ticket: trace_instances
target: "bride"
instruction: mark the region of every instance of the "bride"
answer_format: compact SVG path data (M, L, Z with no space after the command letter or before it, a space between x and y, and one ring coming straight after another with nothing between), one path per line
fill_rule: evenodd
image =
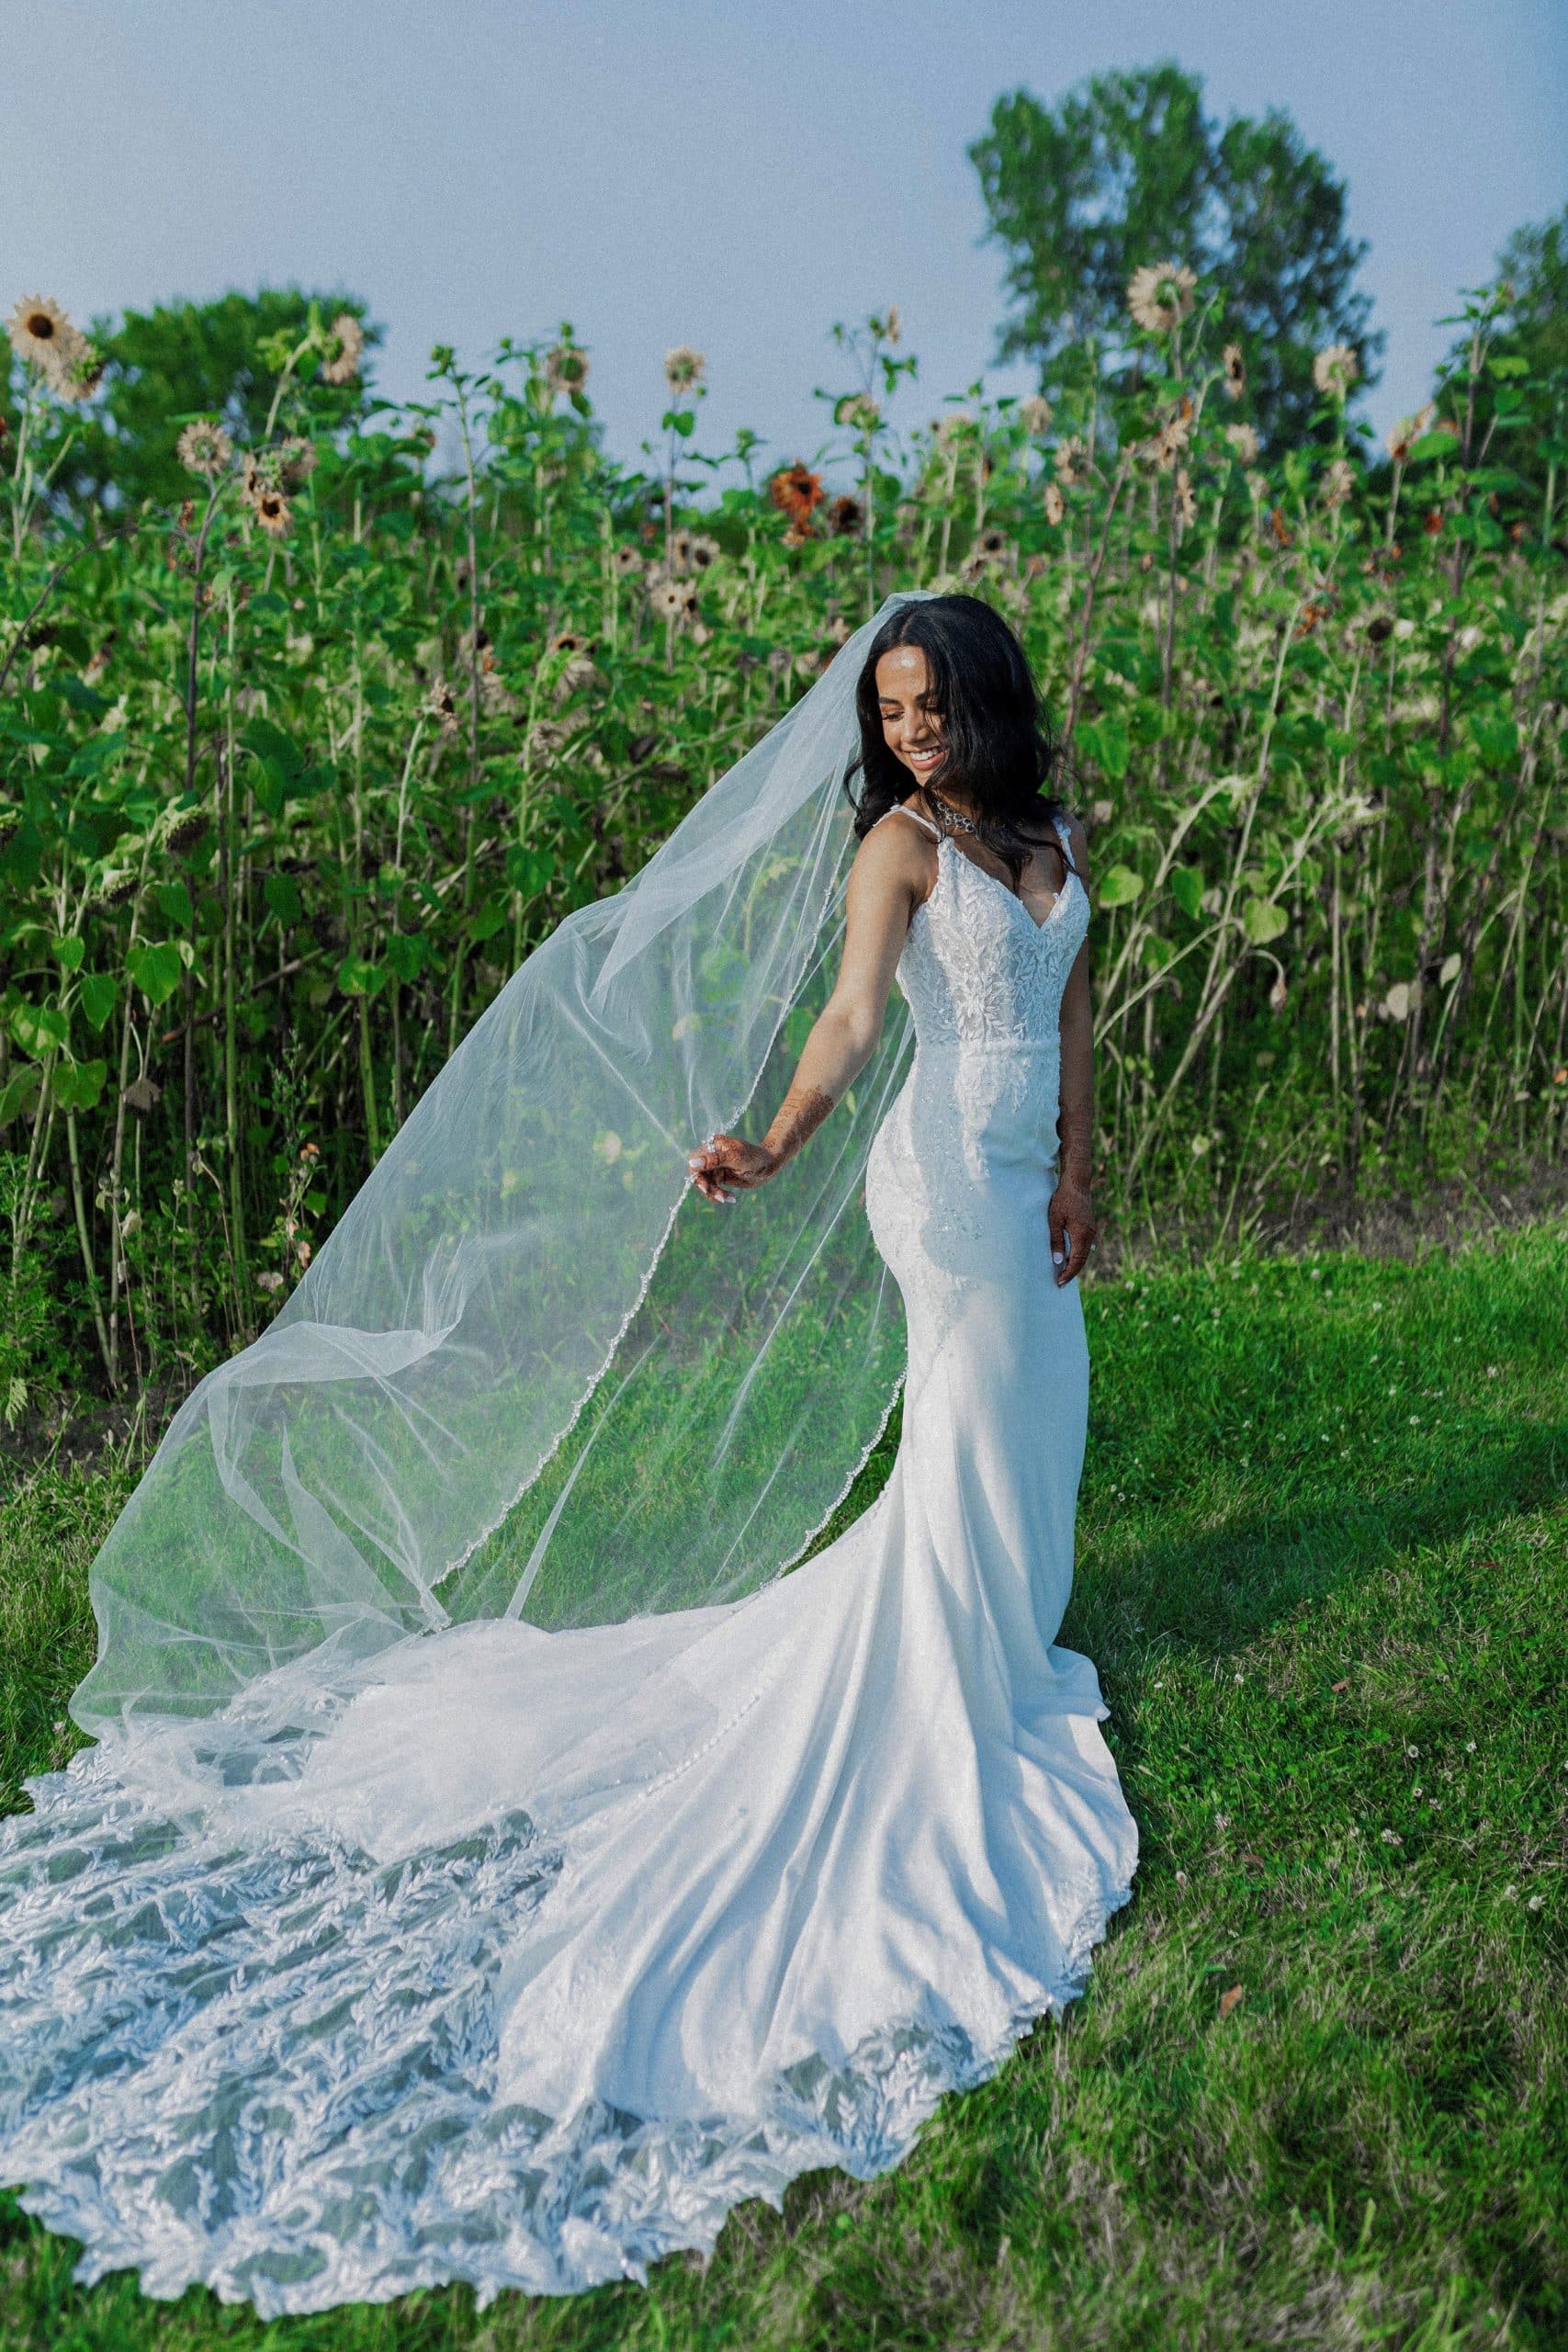
M1089 1367L1077 1279L1093 1241L1086 844L1048 789L1055 760L1018 640L981 601L894 596L619 897L571 917L512 980L411 1118L274 1326L188 1398L94 1567L100 1654L72 1710L96 1739L0 1836L0 2182L84 2247L78 2277L131 2265L154 2296L199 2281L270 2316L465 2278L479 2291L570 2292L713 2243L729 2209L827 2164L866 2178L897 2163L942 2095L992 2072L1034 2019L1073 1997L1137 1858L1092 1664L1055 1643L1070 1587ZM899 1451L876 1501L821 1544L893 1405L903 1375ZM761 1142L733 1133L753 1099L776 1100L783 1102Z

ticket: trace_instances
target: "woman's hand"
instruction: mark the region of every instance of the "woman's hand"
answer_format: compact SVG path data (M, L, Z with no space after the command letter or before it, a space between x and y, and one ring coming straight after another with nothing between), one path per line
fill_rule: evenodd
M737 1192L755 1189L769 1179L782 1164L782 1156L765 1145L753 1144L730 1135L716 1135L687 1159L694 1187L710 1202L726 1203L733 1199Z
M1052 1252L1058 1287L1067 1284L1082 1272L1099 1227L1088 1187L1068 1176L1062 1177L1049 1204L1048 1217Z

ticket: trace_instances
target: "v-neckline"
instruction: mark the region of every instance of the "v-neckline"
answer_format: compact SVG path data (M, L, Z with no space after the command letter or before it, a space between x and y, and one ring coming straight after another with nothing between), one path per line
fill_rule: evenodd
M938 837L938 847L946 846L953 856L999 890L1011 905L1016 907L1032 932L1037 935L1045 931L1056 918L1075 875L1068 865L1062 888L1055 894L1051 906L1043 917L1037 920L1030 912L1022 899L997 876L958 849L949 834L943 833Z

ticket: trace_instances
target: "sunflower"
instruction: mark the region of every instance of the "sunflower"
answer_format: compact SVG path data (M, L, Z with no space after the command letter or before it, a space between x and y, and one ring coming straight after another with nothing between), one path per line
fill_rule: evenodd
M709 535L699 533L691 535L689 555L692 569L698 571L706 569L721 555L722 549L718 542Z
M864 512L861 502L851 495L843 494L834 499L829 511L829 528L835 536L851 537L858 535L863 525Z
M687 584L678 581L664 579L659 581L650 591L648 599L649 608L657 617L668 620L680 619L687 610Z
M1223 355L1224 383L1226 396L1234 401L1241 398L1246 387L1247 372L1242 347L1235 342L1224 345Z
M1340 343L1325 347L1315 355L1313 363L1313 378L1315 389L1323 395L1344 399L1359 371L1353 346Z
M825 495L819 478L797 459L794 464L776 472L769 481L769 492L772 503L789 518L792 529L802 537L810 537L810 517ZM799 544L798 537L788 543Z
M586 352L570 343L562 343L551 348L546 355L544 379L547 393L551 397L581 391L591 368Z
M85 341L61 307L51 299L35 294L17 301L6 324L6 333L17 357L52 376L62 366L63 361L81 348Z
M1408 457L1412 445L1430 429L1435 413L1434 403L1428 401L1415 413L1400 421L1390 433L1387 443L1390 457L1397 463L1403 463Z
M1325 503L1335 506L1344 503L1352 495L1356 480L1354 469L1347 458L1337 457L1330 463L1324 479L1322 494Z
M1066 503L1060 488L1055 480L1046 485L1043 500L1043 510L1047 524L1055 527L1063 522L1066 513Z
M663 371L671 390L678 394L702 383L705 375L706 360L703 353L691 345L682 345L668 350L664 357Z
M1075 435L1058 443L1054 454L1054 466L1057 481L1065 487L1077 487L1088 479L1089 450L1086 442L1079 436Z
M1225 427L1225 437L1243 469L1256 466L1260 451L1259 438L1255 429L1249 423L1235 423Z
M337 347L331 357L323 361L321 372L323 382L338 386L349 384L358 379L366 341L364 328L354 313L344 311L333 318L328 330Z
M423 705L424 714L435 719L442 736L451 738L457 732L457 706L452 688L445 679L437 678L429 688Z
M197 419L186 424L177 439L176 453L182 465L194 473L213 480L227 471L232 460L232 445L228 435L213 419Z
M1174 492L1177 517L1183 528L1190 526L1197 521L1197 505L1195 493L1190 474L1185 468L1179 468L1176 472Z
M628 577L641 572L644 567L644 560L637 548L623 543L615 548L611 560L611 569L618 577Z
M1021 399L1018 405L1018 415L1027 433L1033 437L1042 437L1049 428L1053 418L1052 404L1040 394L1032 394Z
M835 403L833 413L835 423L861 433L871 433L880 424L882 412L879 403L867 393L856 392L841 396Z
M1190 417L1181 410L1176 410L1164 421L1156 434L1145 447L1145 453L1160 470L1170 471L1190 439L1191 427Z
M280 489L264 486L253 503L253 511L259 526L272 537L280 538L286 536L291 525L291 511L288 499Z
M278 446L276 455L279 486L289 495L299 492L319 464L319 453L313 442L304 435L295 435L288 437Z
M69 401L87 400L96 390L105 371L106 362L103 354L86 338L78 336L73 348L62 348L54 364L44 369L45 379L56 398Z
M1135 324L1152 334L1170 334L1191 311L1198 280L1191 270L1172 261L1162 265L1147 265L1136 270L1126 287L1126 306Z

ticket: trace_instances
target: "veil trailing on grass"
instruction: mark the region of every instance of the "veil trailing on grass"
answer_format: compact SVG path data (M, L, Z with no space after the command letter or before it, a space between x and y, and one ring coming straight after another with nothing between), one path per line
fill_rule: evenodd
M908 1062L908 1020L896 1000L875 1055L826 1130L743 1214L716 1209L690 1191L685 1156L694 1142L775 1102L837 969L843 890L854 844L842 779L859 747L854 685L875 630L900 595L850 638L806 696L720 779L624 891L571 915L518 970L423 1098L274 1323L257 1341L204 1379L183 1406L93 1566L99 1659L71 1702L76 1722L99 1737L133 1733L206 1777L248 1780L396 1642L464 1620L507 1615L558 1629L736 1598L790 1565L840 1499L884 1422L904 1365L902 1310L859 1210L866 1155Z

